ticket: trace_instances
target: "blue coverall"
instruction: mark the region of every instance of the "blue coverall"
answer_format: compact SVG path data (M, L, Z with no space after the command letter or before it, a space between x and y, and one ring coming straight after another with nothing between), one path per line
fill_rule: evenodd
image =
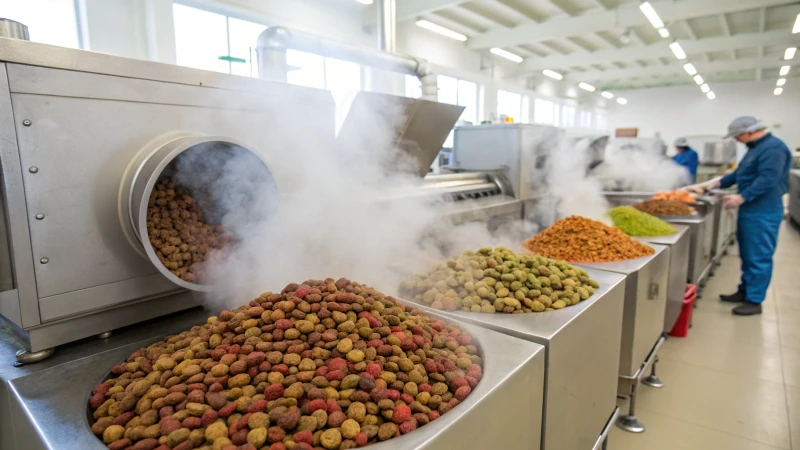
M736 184L740 195L744 198L745 202L738 208L737 237L740 252L742 276L738 290L745 295L745 301L759 304L763 302L772 276L773 260L780 225L784 215L782 197L787 191L792 158L789 150L784 143L770 134L747 144L748 150L736 170L721 179L721 187L726 188Z
M688 170L690 177L690 182L693 183L696 181L697 169L698 169L699 161L698 154L693 149L689 148L681 153L677 153L673 158L676 163L684 167Z

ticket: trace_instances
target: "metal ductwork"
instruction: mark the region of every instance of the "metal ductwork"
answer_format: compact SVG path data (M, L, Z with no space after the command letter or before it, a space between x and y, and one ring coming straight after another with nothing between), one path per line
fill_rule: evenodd
M27 26L19 22L10 19L0 18L0 37L12 38L29 41L30 38Z
M422 99L437 101L437 77L425 60L395 53L395 0L379 0L378 9L379 18L378 25L379 44L384 51L376 51L340 41L325 39L309 33L278 26L269 28L262 32L258 38L256 50L260 77L272 80L287 82L287 72L291 69L286 61L286 50L292 49L353 62L373 68L414 75L419 78L422 86Z

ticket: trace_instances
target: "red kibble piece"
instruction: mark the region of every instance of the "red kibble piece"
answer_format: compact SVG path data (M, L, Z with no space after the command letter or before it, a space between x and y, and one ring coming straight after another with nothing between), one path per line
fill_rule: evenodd
M379 377L382 372L382 371L381 367L377 364L372 363L374 364L368 364L366 368L366 373L370 375L373 379Z
M286 450L286 449L285 445L281 442L277 442L270 445L270 446L268 450Z
M267 400L258 400L250 405L247 410L248 413L264 412L266 410L268 402Z
M439 412L434 410L432 410L428 413L428 417L430 421L433 421L439 418L440 416Z
M249 431L247 429L243 429L236 432L236 433L231 436L231 442L235 445L243 445L247 443L247 436Z
M218 411L218 416L222 418L226 419L232 415L236 410L236 404L233 402L229 402L228 404Z
M364 432L360 432L355 436L354 441L355 441L357 446L359 447L363 447L367 445L368 441L368 437L366 433Z
M341 381L346 376L343 370L334 370L332 371L327 373L325 376L328 381Z
M452 388L458 389L458 388L469 385L468 381L464 377L460 377L453 380L452 384Z
M302 288L295 291L294 295L299 298L302 299L308 294L308 290Z
M402 423L399 427L401 434L406 434L416 429L417 427L417 421L412 418Z
M327 412L329 415L337 411L342 411L341 407L336 402L335 400L331 399L327 399Z
M197 417L188 417L182 422L182 426L191 430L202 427L201 418Z
M400 397L400 392L394 389L389 389L387 395L387 397L393 401L397 401Z
M471 336L467 335L460 335L455 338L459 345L464 346L469 345L471 342Z
M463 401L471 392L471 388L468 386L462 386L457 389L454 395L454 397L460 401Z
M418 391L421 392L426 392L430 393L431 392L431 388L430 384L424 383L425 384L420 384L418 387Z
M294 434L292 438L296 443L302 443L313 444L313 435L311 430L305 430Z
M232 345L231 345L227 351L228 354L238 354L241 349L240 345L236 344Z
M217 392L221 392L223 389L224 391L224 387L221 383L215 382L209 387L208 391L216 393Z
M408 405L409 405L414 401L414 397L410 396L412 395L406 394L405 393L400 395L400 399Z
M477 385L479 380L476 378L470 376L466 376L465 378L467 381L470 387L470 388L474 389Z
M340 358L333 358L328 362L327 366L329 371L343 371L347 366L347 360Z
M397 424L401 424L411 418L411 409L406 405L401 404L396 406L393 413L392 417L392 421Z
M111 386L107 384L99 384L94 388L92 392L94 395L99 394L103 394L105 395L110 390Z
M284 330L290 329L293 326L291 320L285 319L280 319L274 323L277 329Z
M312 445L304 442L299 442L301 443L295 443L293 450L313 450L313 449Z
M272 367L272 370L278 372L282 373L286 377L289 373L289 369L287 365L283 364L279 364Z
M316 399L311 401L307 404L306 409L307 413L310 414L317 410L327 410L327 405L325 400L320 399Z

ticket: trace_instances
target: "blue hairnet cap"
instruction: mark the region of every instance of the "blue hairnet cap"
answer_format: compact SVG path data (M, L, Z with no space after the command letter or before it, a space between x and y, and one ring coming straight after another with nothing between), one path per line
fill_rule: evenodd
M686 138L681 137L681 138L676 139L675 143L674 141L674 146L677 147L687 147L689 146L688 142Z
M738 136L744 133L765 129L766 127L759 122L755 117L749 116L743 116L735 119L728 127L728 133L725 137L725 139Z

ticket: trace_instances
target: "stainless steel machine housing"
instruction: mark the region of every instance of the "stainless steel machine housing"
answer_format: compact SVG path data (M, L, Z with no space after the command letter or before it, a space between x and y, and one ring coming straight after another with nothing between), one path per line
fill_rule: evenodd
M678 231L670 235L653 237L642 237L637 239L646 243L664 245L669 247L669 276L667 288L667 298L664 319L664 333L671 331L679 316L683 305L686 283L688 272L690 235L688 226L675 224L674 228Z
M85 341L69 345L51 359L35 365L16 368L4 363L0 371L0 448L34 450L101 450L107 448L90 430L87 415L87 399L93 387L105 378L111 367L138 349L146 346L164 336L203 322L212 313L198 308L127 330L103 341ZM474 337L484 360L483 378L465 401L436 421L413 432L387 442L370 445L377 450L397 449L488 448L540 449L545 359L545 347L466 323L458 323ZM0 359L7 361L13 357L14 344L0 336ZM452 317L439 316L453 323Z
M18 328L27 349L33 352L196 305L192 295L168 279L125 238L119 206L120 183L130 162L141 150L180 136L229 136L267 161L269 153L292 147L330 143L334 136L333 101L328 92L288 85L5 38L0 38L0 161L2 168L2 206L6 217L8 253L0 254L2 267L12 267L10 279L6 269L0 299L0 313ZM305 121L315 123L315 133L301 136L289 131ZM288 110L281 105L291 101L297 106Z
M661 219L672 224L680 224L690 226L690 250L689 269L687 282L702 287L705 283L712 268L714 223L713 206L701 201L691 205L699 214L688 216L660 216ZM631 205L651 198L656 193L634 192L604 192L605 195L611 206Z
M800 224L800 170L793 169L790 173L789 188L789 216L795 223Z
M523 314L491 314L456 311L437 311L448 316L505 334L544 345L546 349L546 374L542 449L599 449L608 433L608 425L614 423L616 408L617 376L623 315L622 310L627 287L625 275L589 269L589 277L599 282L600 287L592 297L578 304L557 311ZM426 306L425 311L434 311Z
M578 264L583 267L609 271L626 275L619 365L618 394L630 397L629 413L619 418L620 426L629 431L642 432L644 428L635 416L635 402L639 382L647 368L652 368L652 385L663 385L655 376L654 364L660 347L664 340L663 331L667 294L670 247L648 244L655 250L655 254L631 260L602 263L590 263Z

